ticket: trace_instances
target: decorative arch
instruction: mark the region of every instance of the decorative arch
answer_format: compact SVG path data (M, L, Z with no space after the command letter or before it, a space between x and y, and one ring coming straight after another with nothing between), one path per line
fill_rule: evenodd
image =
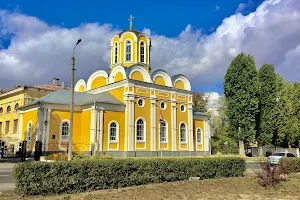
M7 113L11 112L11 106L9 104L6 109L6 113Z
M74 90L77 92L85 92L86 90L86 83L83 79L79 79L81 80L78 80L75 86Z
M94 72L89 78L87 82L87 90L90 90L95 88L100 87L107 84L108 75L106 71L102 70L98 70ZM97 83L93 82L97 79L98 83L96 82Z
M120 40L120 42L123 42L124 38L124 37L128 35L133 36L134 40L133 42L137 42L138 40L137 36L135 36L137 35L132 32L128 31L126 32L125 32L121 35Z
M152 81L149 73L144 67L140 66L136 66L132 67L132 68L129 74L129 79L133 79L132 76L135 72L140 72L142 74L144 82L152 83Z
M14 107L14 111L16 111L19 107L19 103L16 103Z
M172 77L174 87L180 89L182 89L190 91L191 89L191 85L189 81L184 75L180 74ZM183 85L182 87L179 85Z
M110 42L111 43L111 47L115 46L114 45L114 40L117 39L115 38L120 39L118 34L117 34L113 36Z
M119 66L114 67L111 72L109 76L109 84L112 83L114 83L116 79L118 74L122 74L124 80L125 79L127 78L126 73L124 67L119 65ZM121 80L116 80L119 81Z
M151 76L154 83L157 84L160 82L156 79L159 79L159 77L163 78L164 82L165 82L165 86L172 87L173 87L173 86L171 78L167 72L163 70L160 69L156 70L152 73L152 75ZM156 81L158 82L155 82Z

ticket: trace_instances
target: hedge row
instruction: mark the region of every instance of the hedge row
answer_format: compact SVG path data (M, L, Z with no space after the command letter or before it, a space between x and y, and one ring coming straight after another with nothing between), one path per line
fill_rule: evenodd
M85 160L66 162L39 162L21 163L15 166L13 173L15 177L16 192L28 195L42 195L66 193L73 193L87 191L125 187L145 184L186 180L192 177L199 177L201 179L242 176L246 167L244 158L227 157L225 158L205 158L163 159L159 158L147 159L123 159L101 160Z
M288 173L300 172L300 157L290 158L292 157L288 157L284 158L281 158L279 162L279 166L281 166L287 174Z

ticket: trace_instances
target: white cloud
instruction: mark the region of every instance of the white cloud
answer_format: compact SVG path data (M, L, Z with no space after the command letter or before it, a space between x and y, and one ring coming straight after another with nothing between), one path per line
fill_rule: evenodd
M152 37L152 51L151 57L152 69L162 68L168 71L171 75L179 73L186 74L192 82L193 88L200 90L204 87L222 82L225 72L233 57L242 51L254 55L258 67L265 63L270 63L275 65L278 72L282 73L285 79L293 81L300 80L296 74L300 72L298 59L300 55L300 26L296 26L300 20L300 5L297 0L270 0L262 3L256 11L244 16L238 13L224 19L221 25L210 35L203 35L200 30L194 30L190 24L177 37L173 38L155 34L149 29L143 30ZM116 29L111 25L107 24L87 23L71 29L55 26L51 26L37 18L25 15L1 10L0 15L0 38L11 37L11 43L8 49L0 50L0 87L12 86L10 80L16 80L20 83L40 84L56 77L69 82L70 77L71 57L72 49L78 38L82 38L82 43L76 48L76 79L83 77L86 81L91 73L98 69L108 69L110 60L110 40L113 35L121 30Z
M218 5L216 5L215 8L214 12L215 11L219 11L220 10L220 6Z

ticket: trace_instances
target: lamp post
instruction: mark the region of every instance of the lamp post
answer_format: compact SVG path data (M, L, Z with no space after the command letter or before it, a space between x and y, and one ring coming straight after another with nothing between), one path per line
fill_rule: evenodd
M44 121L45 126L44 135L44 139L43 144L44 142L44 149L43 147L44 151L44 156L46 156L46 149L45 148L46 138L45 134L46 136L48 122L47 119Z
M73 124L73 116L74 98L74 77L75 65L75 61L74 52L76 47L81 41L81 39L79 39L76 44L73 50L73 55L71 59L72 59L72 69L71 86L71 96L70 113L70 119L69 136L68 154L68 161L71 161L72 159L72 142Z

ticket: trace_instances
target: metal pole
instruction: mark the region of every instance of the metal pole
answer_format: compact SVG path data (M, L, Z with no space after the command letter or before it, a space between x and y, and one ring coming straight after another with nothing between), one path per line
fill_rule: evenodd
M96 102L94 102L94 104L96 112L96 117L95 132L95 138L96 144L94 150L94 155L95 157L97 150L98 152L98 144L99 146L98 141L98 108L96 104Z
M74 101L74 79L75 63L75 58L73 54L72 59L72 70L71 87L71 96L70 113L70 120L69 135L69 139L68 156L68 161L72 160L72 141L73 125L73 117Z
M160 123L160 145L161 157L162 159L162 123Z

